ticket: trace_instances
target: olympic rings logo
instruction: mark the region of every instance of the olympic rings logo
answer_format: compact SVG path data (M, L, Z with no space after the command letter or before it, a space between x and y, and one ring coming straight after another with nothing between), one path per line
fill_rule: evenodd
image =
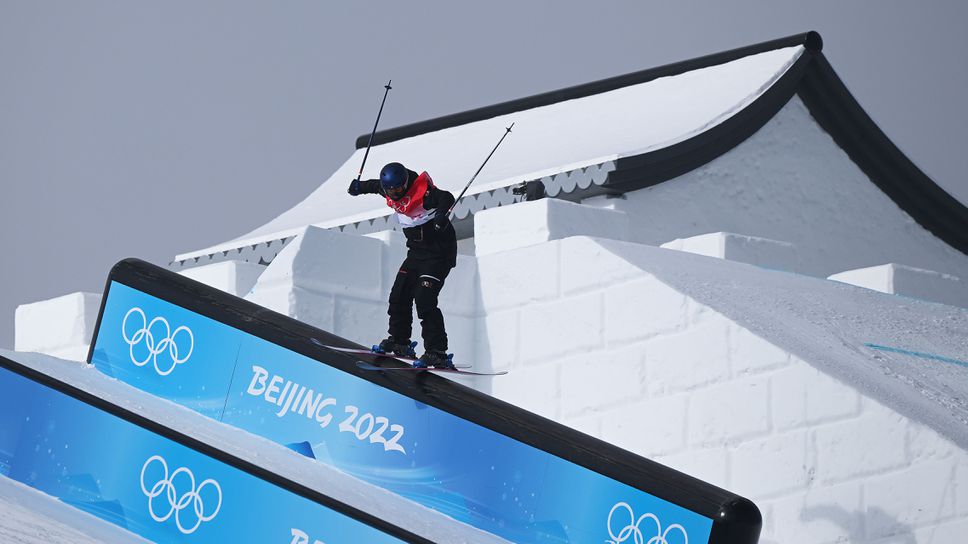
M632 509L627 503L621 502L613 506L608 517L607 526L610 540L606 541L607 544L621 544L632 539L629 544L670 544L667 538L671 531L676 530L682 534L683 538L682 544L688 544L688 536L685 529L680 524L674 524L662 531L661 521L653 514L647 513L636 519ZM628 523L616 533L613 529L613 515L620 509L626 511L628 516ZM655 524L655 534L647 540L640 526L645 519L651 519Z
M156 317L149 322L144 311L137 307L133 307L126 313L122 323L122 335L124 340L129 346L129 352L131 360L136 366L141 367L151 361L157 373L162 376L166 376L172 372L176 366L185 362L190 358L194 348L194 337L192 332L187 326L181 326L172 331L168 321L162 317ZM128 337L128 320L134 315L140 316L141 323L133 322L141 327ZM167 350L171 362L169 367L163 370L159 363L159 356ZM187 345L187 352L182 358L176 340L181 332L181 338L188 337L182 343ZM142 358L137 357L134 350L143 343L147 351L146 355Z
M203 522L211 521L219 513L222 503L222 493L219 483L212 479L207 479L203 481L196 487L195 477L189 469L182 467L169 474L169 468L164 458L158 455L154 455L145 462L141 471L141 489L148 498L148 511L154 521L161 523L166 521L174 515L176 525L180 532L187 535L196 531ZM218 498L217 504L211 514L206 514L201 493L207 486L212 486ZM154 462L160 463L164 475L149 489L146 484L145 477L147 469ZM183 523L182 513L187 509L191 505L195 520L193 525L186 527ZM175 480L182 475L188 486L188 490L178 496ZM160 515L155 509L157 501L162 503L159 507L165 512ZM154 500L160 497L159 501Z
M405 196L398 200L394 201L391 198L391 206L396 212L401 213L406 213L410 207L411 201L412 196Z

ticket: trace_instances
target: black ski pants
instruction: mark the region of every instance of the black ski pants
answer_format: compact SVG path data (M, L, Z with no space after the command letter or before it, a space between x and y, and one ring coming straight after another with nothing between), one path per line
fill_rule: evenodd
M409 257L401 265L389 295L389 334L399 340L411 338L414 302L420 319L424 350L446 352L449 347L442 313L438 307L438 296L450 271L449 264L432 261L415 260Z

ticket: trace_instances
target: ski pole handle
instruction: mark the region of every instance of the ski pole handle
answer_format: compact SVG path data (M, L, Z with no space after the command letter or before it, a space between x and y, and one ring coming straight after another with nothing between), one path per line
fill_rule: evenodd
M392 80L388 80L388 84L384 86L386 90L373 128L370 136L368 142L365 154L357 177L357 180L361 179L365 165L372 143L386 100L388 93L392 89L391 84Z

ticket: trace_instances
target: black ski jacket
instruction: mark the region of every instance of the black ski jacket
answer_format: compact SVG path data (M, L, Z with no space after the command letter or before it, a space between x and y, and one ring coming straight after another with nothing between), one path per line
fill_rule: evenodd
M455 231L453 225L448 221L445 227L439 230L435 229L435 220L431 220L418 226L402 229L407 240L408 258L445 265L451 268L456 267L457 244ZM428 210L435 210L434 219L441 215L446 215L455 201L454 195L448 191L439 188L431 183L427 188L423 198L423 206ZM361 194L377 194L387 198L379 179L361 180ZM408 169L409 178L412 182L417 179L418 173Z

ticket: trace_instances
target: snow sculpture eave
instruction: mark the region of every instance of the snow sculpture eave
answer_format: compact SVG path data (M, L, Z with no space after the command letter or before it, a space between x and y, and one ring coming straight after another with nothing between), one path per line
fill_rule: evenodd
M377 132L369 161L375 165L392 159L426 165L441 186L457 192L479 163L481 151L458 157L444 149L448 142L459 141L474 151L489 147L505 125L520 118L514 138L519 140L517 151L503 149L454 210L459 236L470 236L474 212L522 200L511 190L523 182L542 180L550 196L576 201L600 194L620 194L659 184L705 165L743 142L767 123L793 96L799 96L814 118L881 191L933 235L968 255L968 209L926 177L884 134L857 103L823 55L820 34L809 32L781 39ZM228 259L268 262L303 226L313 225L363 234L395 227L395 223L379 199L355 199L349 207L328 205L353 177L369 135L357 138L357 150L335 174L302 202L269 223L237 239L176 257L176 265L189 266ZM596 137L574 144L558 125L586 121L591 117L603 119ZM649 106L657 97L667 102L673 113L660 119ZM693 89L713 86L718 105L704 109L702 93ZM537 160L523 157L539 147L553 149ZM693 92L693 102L675 103L683 90ZM536 141L527 141L529 129L538 132L539 125L543 131Z

